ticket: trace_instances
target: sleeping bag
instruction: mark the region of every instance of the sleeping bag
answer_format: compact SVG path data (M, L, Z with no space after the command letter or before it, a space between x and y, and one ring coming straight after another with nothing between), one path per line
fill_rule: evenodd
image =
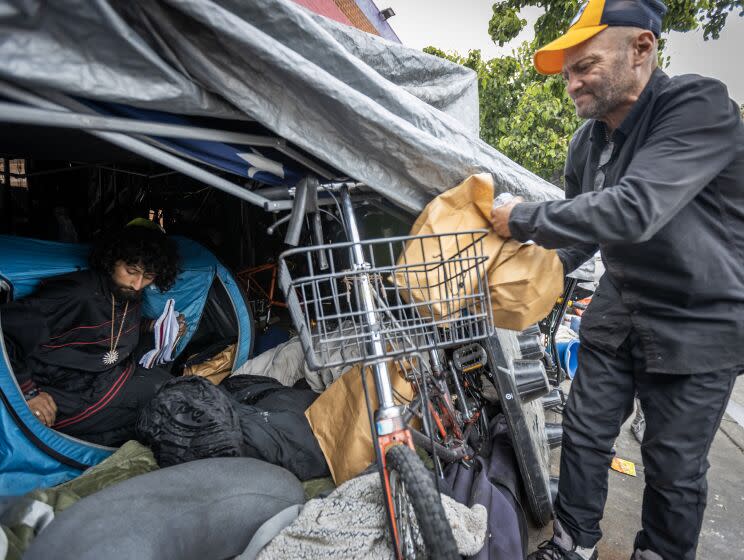
M209 457L251 457L282 466L293 473L301 480L329 476L328 468L321 450L304 415L305 410L317 395L309 390L288 388L269 378L256 376L233 376L217 387L201 377L181 377L167 382L140 415L137 424L138 437L152 448L159 465L163 467Z

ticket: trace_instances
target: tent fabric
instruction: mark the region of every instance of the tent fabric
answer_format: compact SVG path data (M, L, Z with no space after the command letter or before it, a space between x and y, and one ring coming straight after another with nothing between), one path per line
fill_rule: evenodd
M30 411L12 372L2 337L0 335L0 399L0 473L0 495L17 495L38 487L53 486L77 476L86 468L97 464L111 454L114 449L88 443L47 428ZM171 297L176 300L176 309L185 314L189 327L176 350L181 352L196 330L212 283L216 278L222 283L230 297L238 321L239 333L234 369L240 367L249 357L253 335L250 314L239 288L229 271L207 250L197 243L174 235L182 261L182 270L175 285L168 293L162 294L156 290L146 290L143 299L143 315L154 319L161 313L166 299ZM41 279L87 268L88 247L84 245L45 241L1 235L0 276L12 289L13 299L21 298L32 292ZM0 307L0 330L2 317Z
M160 145L173 151L235 175L255 180L268 185L294 186L303 176L300 172L278 161L273 150L266 148L255 148L250 146L229 144L213 141L182 139L170 139L162 137L153 137ZM120 104L89 103L87 105L100 114L105 114L161 123L194 126L188 117L160 111L146 110ZM215 118L212 124L213 128L219 128L219 121Z
M250 319L240 289L231 274L212 253L194 241L174 235L182 261L181 270L175 286L168 293L160 293L153 285L145 290L143 301L143 316L155 320L162 312L168 298L175 299L177 311L184 314L188 327L176 350L177 355L184 349L197 329L207 296L215 276L223 283L234 305L240 331L235 367L242 365L249 357L252 336ZM19 299L31 293L42 279L88 268L88 245L46 241L0 234L0 245L3 249L0 259L0 276L12 286L14 299Z
M498 193L506 190L535 201L562 197L561 190L525 170L479 139L477 78L471 70L314 14L290 0L193 0L185 3L177 0L60 0L56 2L19 2L0 0L0 57L13 63L0 66L0 78L42 94L65 94L100 102L115 102L146 109L240 120L253 120L350 177L363 182L400 207L418 213L432 197L461 182L467 175L492 172Z
M87 245L79 244L55 242L5 235L0 235L0 245L2 249L0 256L0 274L12 287L12 299L20 299L32 293L40 281L44 279L88 268L88 259L89 249Z
M0 337L2 356L0 363L0 395L2 399L0 406L0 473L0 495L19 495L36 488L54 486L76 477L86 468L99 463L112 453L113 449L84 442L46 427L32 414L12 373L2 337Z

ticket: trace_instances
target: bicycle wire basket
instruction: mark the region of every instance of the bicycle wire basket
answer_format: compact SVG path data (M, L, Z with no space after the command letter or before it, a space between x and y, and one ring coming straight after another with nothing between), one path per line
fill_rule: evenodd
M304 247L286 251L279 258L279 280L293 322L298 331L308 366L312 369L378 362L437 348L447 348L487 337L493 332L492 316L483 249L484 229L464 232L398 237ZM365 286L369 286L373 311L369 312L364 307ZM364 265L355 265L354 252L363 256ZM328 263L323 271L319 266L320 262Z

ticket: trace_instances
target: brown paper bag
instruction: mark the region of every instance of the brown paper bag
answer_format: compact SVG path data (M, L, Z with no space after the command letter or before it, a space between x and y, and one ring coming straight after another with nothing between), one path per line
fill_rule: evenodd
M465 297L477 291L483 291L484 286L479 285L478 273L488 268L503 244L503 240L495 235L486 236L478 247L468 247L475 238L463 234L409 241L397 262L398 267L392 281L401 288L401 296L407 301L428 302L417 309L422 316L432 316L437 320L459 317L462 306L473 302ZM440 195L426 206L412 227L410 235L454 234L486 227L493 197L493 188L490 174L473 175L458 186ZM484 265L476 266L478 256L488 257ZM462 260L458 263L446 263L457 254Z
M199 376L209 380L216 385L220 384L223 379L230 375L235 358L236 344L231 344L223 350L212 357L200 363L185 367L183 373L184 376Z
M505 243L488 271L488 280L494 323L496 327L520 331L541 320L551 311L564 288L563 266L555 251L545 249L533 244L526 245L510 240Z
M355 366L346 372L328 387L305 412L307 418L324 454L335 483L339 485L363 471L375 458L365 398L359 366ZM388 368L395 368L390 376L394 391L404 399L409 400L413 397L412 385L394 365L389 364ZM374 379L371 368L366 368L366 379L373 411L377 408L378 404L374 388Z
M504 240L491 230L489 218L494 196L493 182L490 174L472 175L458 186L438 196L426 207L413 226L410 235L453 233L486 228L489 232L482 245L484 255L495 325L502 328L521 330L545 317L563 290L563 269L556 252L533 245L526 245L514 240ZM453 258L458 249L454 235L440 243L435 239L409 242L398 260L398 265L409 264L407 268L397 272L394 279L398 286L406 286L400 291L404 298L418 302L430 301L459 288L459 296L478 285L472 277L476 269L455 288L451 284L442 288L442 271L431 268L415 270L414 264L441 258ZM458 311L435 304L418 308L424 314L433 314L436 319L452 316Z

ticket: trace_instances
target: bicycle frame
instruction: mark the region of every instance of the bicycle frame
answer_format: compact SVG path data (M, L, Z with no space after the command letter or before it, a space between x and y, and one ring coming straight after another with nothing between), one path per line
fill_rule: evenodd
M338 207L348 241L324 245L321 236L312 231L316 245L289 249L279 257L279 279L309 367L316 369L360 364L373 444L384 494L390 532L398 559L406 556L422 543L407 532L417 518L429 521L418 528L427 532L423 545L450 558L457 554L451 529L447 524L437 489L415 451L414 436L425 449L430 447L440 477L442 472L439 456L452 463L473 453L459 441L480 415L469 412L463 387L452 370L440 360L440 350L469 344L492 333L491 309L482 248L487 231L478 230L361 240L348 183L321 184L308 179L297 191L311 194L296 197L286 240L296 246L300 241L299 228L311 200L321 191L337 193ZM410 409L396 404L391 376L391 360L396 359L403 370L416 376L425 435L409 428ZM370 369L379 408L372 410L366 372ZM452 373L456 400L450 394L447 380ZM431 387L439 410L431 407L428 392ZM416 492L408 492L408 483L415 485ZM410 507L416 508L415 518L410 518ZM407 478L408 482L399 487L398 481ZM462 417L471 423L461 427ZM463 410L456 411L454 400ZM445 446L433 441L441 438Z
M274 262L261 265L242 270L236 274L237 279L244 284L247 295L250 301L251 295L255 294L260 298L266 302L266 318L265 320L268 327L271 316L272 307L288 308L285 302L278 300L274 298L277 282L277 266ZM270 273L270 281L268 291L259 281L257 276L265 273ZM256 313L255 308L252 312Z
M564 318L572 295L578 283L577 279L569 277L560 300L560 303L556 306L548 317L547 322L546 334L548 342L548 348L555 372L555 385L558 386L565 380L567 375L561 366L557 349L556 336L558 329Z
M386 475L386 452L389 447L402 444L414 449L413 440L404 417L402 408L394 404L392 383L389 376L388 365L384 362L376 362L371 365L373 369L373 377L379 406L370 422L380 475L389 514L388 522L398 558L402 558L397 525L392 516L395 507L388 477ZM349 238L355 245L353 249L354 260L353 264L354 270L363 270L369 267L361 247L359 232L348 187L344 186L340 189L341 207ZM368 276L360 275L358 288L362 296L362 303L370 328L374 331L378 321L375 311L376 307ZM369 354L376 357L384 356L383 341L379 333L374 333ZM365 379L364 372L361 379Z

